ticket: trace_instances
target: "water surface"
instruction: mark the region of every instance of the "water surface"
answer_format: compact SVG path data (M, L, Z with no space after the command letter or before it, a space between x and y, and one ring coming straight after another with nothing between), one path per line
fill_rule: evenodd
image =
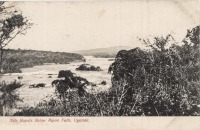
M95 91L106 91L111 85L111 75L107 73L107 72L109 65L114 61L109 61L109 58L95 58L91 56L85 56L86 60L86 62L85 63L90 64L96 66L100 66L103 71L81 71L75 70L78 66L84 63L84 62L73 62L69 64L47 64L39 66L35 66L31 68L25 68L21 69L23 73L16 73L4 74L1 78L0 76L0 81L6 80L4 81L9 82L14 80L14 79L18 80L17 77L19 76L23 76L23 78L20 82L24 85L16 91L23 100L23 102L17 104L20 106L33 106L37 104L43 100L45 100L55 96L54 91L55 93L55 88L51 87L51 82L56 79L58 79L57 76L59 75L57 75L60 70L70 70L78 76L85 78L89 81L94 83L98 85L95 88L91 90L91 86L88 86L87 89L88 92ZM47 87L43 88L30 88L28 87L32 84L36 84L39 83L45 83ZM107 83L107 85L100 85L100 84L104 79ZM49 78L49 74L51 74L51 78Z

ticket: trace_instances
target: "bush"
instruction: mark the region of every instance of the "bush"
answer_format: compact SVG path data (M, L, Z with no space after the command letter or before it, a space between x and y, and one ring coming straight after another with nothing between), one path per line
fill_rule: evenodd
M18 82L14 81L15 82L12 82L8 84L7 84L4 82L0 83L0 115L6 116L4 115L9 115L10 113L11 108L13 108L14 107L16 102L18 101L22 101L19 97L15 92L15 90L16 90L22 86L22 84Z

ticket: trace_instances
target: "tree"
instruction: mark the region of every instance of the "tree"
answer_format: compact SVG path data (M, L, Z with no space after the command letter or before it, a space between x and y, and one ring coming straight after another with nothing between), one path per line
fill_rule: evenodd
M197 48L197 45L199 48L200 40L200 25L198 26L197 26L189 30L187 30L187 32L186 36L183 40L184 43L192 44L193 46Z
M10 6L5 4L9 2L0 2L0 73L2 73L2 65L4 60L3 57L4 49L12 40L16 38L16 36L21 35L25 35L26 30L30 28L33 24L29 22L27 18L23 16L21 12L16 10L13 11L12 9L14 9L14 6Z

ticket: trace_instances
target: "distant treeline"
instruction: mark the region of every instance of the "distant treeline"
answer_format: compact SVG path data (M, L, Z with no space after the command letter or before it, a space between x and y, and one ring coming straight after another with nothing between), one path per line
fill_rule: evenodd
M15 50L11 49L8 49L4 50L4 60L2 70L3 68L3 73L18 73L22 71L19 69L23 68L32 67L36 65L41 65L45 63L51 63L62 64L66 64L73 61L78 60L83 60L84 58L82 55L73 53L59 52L44 51L28 50L20 50L22 49Z
M116 54L107 54L103 53L100 53L92 55L96 58L115 58Z
M114 46L116 47L101 48L94 49L88 50L84 50L76 51L74 52L82 55L85 56L93 56L97 58L115 58L116 54L121 50L128 50L132 49L132 47L126 46Z

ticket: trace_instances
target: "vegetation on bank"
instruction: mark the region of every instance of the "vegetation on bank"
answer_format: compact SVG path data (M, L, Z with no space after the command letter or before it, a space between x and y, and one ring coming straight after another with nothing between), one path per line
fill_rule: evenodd
M178 116L189 115L200 115L200 48L200 26L199 26L187 31L186 37L183 40L183 45L177 45L172 36L168 35L165 37L155 37L152 43L150 39L141 39L142 42L152 49L149 51L144 51L138 48L133 49L128 51L123 50L118 53L116 57L115 62L111 65L112 79L112 86L119 90L119 91L123 93L123 97L122 104L127 105L133 109L131 110L137 110L139 111L138 115L161 116L170 116L174 115ZM125 85L118 85L123 84Z
M45 51L27 50L20 50L22 49L15 50L11 49L7 49L5 50L4 51L4 61L2 65L3 73L8 73L21 72L20 68L25 68L32 67L37 65L41 65L45 63L51 63L62 64L66 64L70 62L78 60L82 60L85 59L81 55L73 53L57 52Z
M65 104L61 101L57 99L52 99L49 101L45 101L40 103L35 107L27 107L22 110L15 113L14 116L118 116L125 115L123 116L133 115L131 116L137 115L137 112L129 113L127 110L126 106L122 106L122 104L117 99L113 99L113 97L109 92L99 92L95 94L89 94L89 93L84 97L78 97L78 96L77 92L71 92L70 95L70 102L65 103Z

